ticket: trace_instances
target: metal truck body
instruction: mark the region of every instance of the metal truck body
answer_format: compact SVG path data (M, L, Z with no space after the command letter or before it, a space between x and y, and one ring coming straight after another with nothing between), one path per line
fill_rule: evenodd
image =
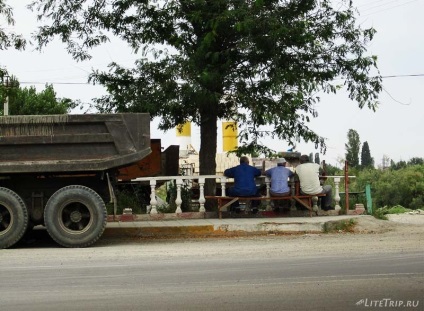
M85 115L11 116L0 117L0 248L10 247L21 239L25 232L36 225L44 225L53 239L60 244L67 247L84 247L92 244L102 235L107 221L106 203L114 200L114 188L118 175L128 172L125 168L143 160L151 154L150 125L150 116L146 114L87 114Z

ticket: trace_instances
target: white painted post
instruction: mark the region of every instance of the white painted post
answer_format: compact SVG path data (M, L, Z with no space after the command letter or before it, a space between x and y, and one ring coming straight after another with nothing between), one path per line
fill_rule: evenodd
M206 211L204 206L206 199L205 201L204 190L205 178L199 178L198 183L199 181L199 212L204 212Z
M9 81L10 77L7 75L4 76L5 80L5 84L4 84L6 91L6 96L4 104L4 111L3 109L4 116L10 115L9 114Z
M339 188L340 178L341 177L336 177L334 178L335 188L335 210L337 211L341 210L341 208L339 204L340 200Z
M317 204L318 200L318 197L317 196L313 196L312 199L313 206L312 209L314 212L318 212L319 210L319 208Z
M177 206L175 213L177 214L182 213L181 204L182 204L181 191L181 187L183 183L183 180L180 178L178 178L177 180L176 178L177 196L175 202Z
M221 180L221 196L225 197L226 195L226 177L222 177L220 178Z
M269 177L267 176L265 177L266 193L266 197L270 197L270 184L271 182ZM266 207L266 211L271 211L272 209L270 202L270 200L267 200L266 203L267 203Z
M155 191L156 184L156 180L152 179L153 180L150 180L151 193L150 196L150 203L151 207L150 214L158 214L157 207L157 203Z
M10 115L9 114L9 97L10 96L6 95L6 99L4 105L4 116Z

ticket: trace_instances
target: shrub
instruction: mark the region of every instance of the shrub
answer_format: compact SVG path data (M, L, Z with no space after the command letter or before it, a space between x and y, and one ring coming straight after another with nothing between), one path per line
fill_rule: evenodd
M402 214L411 211L411 209L406 208L400 205L398 205L391 207L385 206L381 208L376 209L374 212L373 216L379 219L382 219L387 220L387 214Z

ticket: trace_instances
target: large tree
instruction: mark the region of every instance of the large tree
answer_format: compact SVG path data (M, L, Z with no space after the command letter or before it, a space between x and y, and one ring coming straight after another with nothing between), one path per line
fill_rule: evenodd
M346 153L346 160L348 163L350 167L354 167L355 168L359 167L359 159L360 143L360 139L359 135L356 130L350 129L349 130L347 135L348 141L345 145Z
M371 154L368 142L366 141L365 141L362 146L361 153L361 167L366 168L373 168L374 166L374 160Z
M141 57L131 70L112 63L108 72L95 72L91 77L92 81L106 86L110 95L97 100L103 111L120 112L149 112L152 117L161 116L160 129L170 129L188 120L200 126L200 174L214 174L216 169L215 156L217 148L217 119L232 119L240 124L240 153L258 149L259 137L270 136L286 140L293 146L298 139L311 141L325 149L325 140L307 126L310 118L319 116L315 107L319 92L334 93L339 89L336 81L343 81L350 98L358 103L361 108L365 106L375 110L378 94L381 90L381 78L376 67L376 56L366 55L367 45L375 33L374 29L362 29L356 22L356 11L351 1L342 0L334 6L332 0L171 0L167 1L131 0L95 0L85 1L35 0L31 7L38 12L39 20L45 22L36 35L40 48L58 36L75 59L82 60L90 57L89 50L108 41L110 36L117 36L126 42L136 52L141 51ZM205 191L212 191L212 186Z

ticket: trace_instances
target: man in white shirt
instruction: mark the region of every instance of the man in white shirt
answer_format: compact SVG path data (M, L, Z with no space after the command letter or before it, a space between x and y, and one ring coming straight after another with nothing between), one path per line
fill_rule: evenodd
M326 194L322 208L323 210L327 210L334 209L331 207L332 201L332 189L331 185L327 185L321 186L319 178L319 173L320 167L318 164L310 162L308 155L302 155L300 158L300 163L295 169L300 181L300 189L302 193L310 195L320 194L322 193Z

